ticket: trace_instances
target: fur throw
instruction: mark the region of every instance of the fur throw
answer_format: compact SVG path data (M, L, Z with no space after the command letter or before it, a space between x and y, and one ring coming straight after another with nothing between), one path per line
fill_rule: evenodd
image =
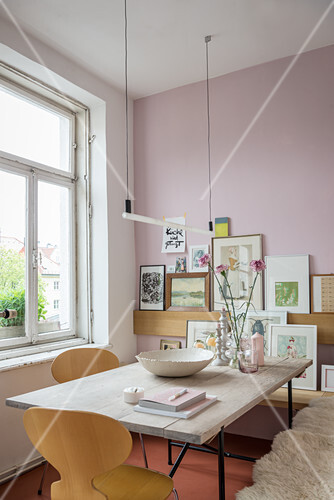
M245 488L236 495L237 500L325 500L334 499L334 436L315 434L306 431L302 431L297 430L289 430L279 433L274 439L271 452L260 459L254 466L253 472L254 486Z

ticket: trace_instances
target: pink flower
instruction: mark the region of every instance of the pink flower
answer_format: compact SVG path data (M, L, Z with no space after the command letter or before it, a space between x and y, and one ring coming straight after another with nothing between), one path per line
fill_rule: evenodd
M217 266L215 270L216 275L217 274L220 274L228 270L230 266L222 264L218 266Z
M261 259L257 260L253 260L250 262L250 266L253 271L256 272L260 272L267 268L266 267L265 262Z
M204 254L203 256L198 259L199 268L200 267L206 267L210 261L211 259L211 255L209 254Z

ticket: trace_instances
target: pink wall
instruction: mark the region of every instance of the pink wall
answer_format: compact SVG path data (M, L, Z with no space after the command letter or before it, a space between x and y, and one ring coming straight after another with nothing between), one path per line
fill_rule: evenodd
M230 218L230 235L263 233L263 255L296 254L310 254L310 273L334 273L333 189L334 183L334 102L333 98L334 78L334 45L325 48L309 52L301 56L238 147L241 138L290 63L292 58L285 58L210 80L211 118L211 158L213 186L212 193L213 217L226 216ZM207 183L206 101L205 81L134 101L135 213L161 218L186 214L186 224L207 228L208 218L208 198L202 199ZM138 224L135 229L136 251L136 264L139 276L139 266L147 264L175 264L175 254L166 255L161 253L161 228ZM138 335L138 351L159 348L159 338ZM188 244L210 243L206 236L188 234ZM334 363L334 348L321 346L326 363L329 357Z

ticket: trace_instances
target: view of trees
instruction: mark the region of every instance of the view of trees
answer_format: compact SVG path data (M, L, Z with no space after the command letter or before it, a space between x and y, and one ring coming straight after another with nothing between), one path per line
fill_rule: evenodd
M17 309L17 318L8 320L2 319L0 323L0 327L11 326L19 326L24 324L25 314L25 260L24 255L13 250L0 247L0 310L9 309ZM47 301L44 292L44 286L42 281L39 276L38 283L38 320L45 319Z

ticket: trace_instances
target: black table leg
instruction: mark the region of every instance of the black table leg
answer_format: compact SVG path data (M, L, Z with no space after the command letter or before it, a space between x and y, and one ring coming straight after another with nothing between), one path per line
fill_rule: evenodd
M292 404L292 381L291 379L288 383L288 423L290 430L292 426L293 407Z
M224 461L224 427L222 427L218 435L218 479L219 483L218 486L219 496L219 500L225 500L225 484Z

